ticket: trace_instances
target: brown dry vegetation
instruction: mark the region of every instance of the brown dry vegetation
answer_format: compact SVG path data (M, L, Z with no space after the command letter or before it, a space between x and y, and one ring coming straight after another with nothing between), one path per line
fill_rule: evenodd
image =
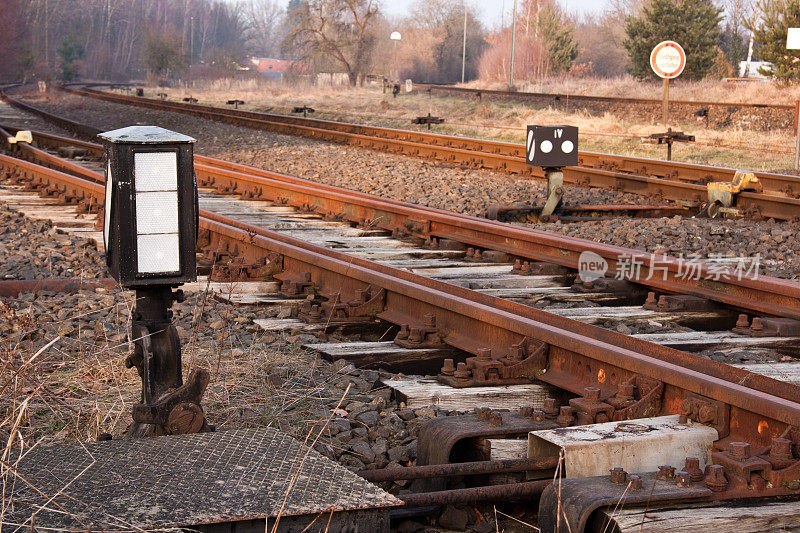
M622 113L619 109L593 114L583 110L546 107L514 102L431 96L423 92L403 93L396 99L376 86L338 89L264 84L255 80L241 81L226 79L202 84L186 89L174 88L169 91L169 99L179 101L186 96L193 96L202 102L224 107L227 100L236 97L248 103L242 108L288 114L294 106L309 105L317 109L313 117L414 129L412 118L429 113L446 118L446 124L434 127L437 132L522 143L527 124L565 123L578 126L582 131L581 146L584 150L664 159L665 147L643 142L642 137L665 129L651 112L638 113L633 107ZM676 119L672 127L696 136L697 142L691 145L677 144L672 152L675 160L757 170L791 169L794 143L790 131L763 125L764 119L753 111L741 110L731 125L724 128L706 127L704 122L696 119ZM800 88L780 88L770 83L756 83L731 87L720 82L680 82L671 92L673 99L698 99L746 102L765 101L772 103L788 103L800 97ZM532 90L615 96L653 97L656 85L637 82L629 77L615 81L566 79L545 85L523 87Z

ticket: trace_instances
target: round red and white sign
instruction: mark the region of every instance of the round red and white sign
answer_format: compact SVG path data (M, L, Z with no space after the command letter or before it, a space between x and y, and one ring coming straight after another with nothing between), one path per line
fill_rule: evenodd
M681 45L673 41L663 41L654 47L651 53L650 60L651 67L656 74L660 77L670 79L678 77L684 70L686 63L686 55Z

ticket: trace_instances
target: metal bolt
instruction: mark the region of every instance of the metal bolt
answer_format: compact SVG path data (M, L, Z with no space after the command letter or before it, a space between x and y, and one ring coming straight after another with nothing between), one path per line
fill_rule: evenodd
M476 251L474 248L469 247L466 251L466 257L469 258L474 256Z
M444 360L440 373L447 376L451 376L454 374L455 370L454 360L449 358Z
M727 483L723 467L720 465L707 465L705 469L705 476L704 483L711 490L716 492L725 490Z
M634 385L630 383L621 383L618 388L617 395L618 398L623 401L629 401L634 399Z
M731 442L729 445L729 453L732 458L739 461L744 461L750 457L750 447L749 443L743 442Z
M685 460L685 466L683 471L687 472L691 477L691 481L699 481L703 479L703 471L699 467L699 458L693 457L687 457Z
M699 409L698 414L698 421L701 423L710 423L714 421L716 417L716 410L711 406L707 404L703 404Z
M468 368L464 362L459 362L455 371L453 374L454 379L461 381L465 381L470 379L470 374Z
M622 484L626 483L627 479L627 474L622 467L617 466L610 470L610 481L615 484Z
M662 465L658 467L657 478L659 479L663 479L667 480L675 478L675 467L668 465Z
M310 310L309 315L312 318L320 318L322 317L322 313L321 306L319 305L312 305Z
M513 271L517 271L521 270L522 263L520 259L516 259L514 265L512 269Z
M538 409L533 411L533 420L536 422L545 422L546 418L546 415L544 411Z
M477 356L478 360L483 361L487 361L491 360L491 352L492 352L490 348L479 348L477 351Z
M533 415L533 407L530 405L520 406L520 415L523 417L527 418L531 418Z
M407 324L402 324L400 330L396 336L397 339L399 339L403 340L408 338L409 334L409 325Z
M573 411L571 407L567 406L561 406L559 414L556 420L560 427L566 427L572 424L574 421Z
M678 423L684 425L688 424L688 418L686 414L680 414Z
M748 328L749 326L749 319L747 314L739 314L738 317L735 327L740 328Z
M408 341L414 343L421 343L424 339L424 335L422 331L418 328L412 327L409 332Z
M691 399L687 398L682 401L680 413L689 416L692 414L693 408L693 403Z
M556 400L553 398L546 398L543 402L543 410L548 418L555 418L559 413L559 409Z
M435 315L431 314L427 314L423 317L424 319L423 324L425 328L436 328L436 319Z
M680 487L690 487L692 480L692 476L688 472L682 471L677 474L677 485Z
M752 331L762 331L763 329L763 322L762 318L758 317L754 317L753 319L750 327Z
M781 438L773 438L770 453L770 458L777 460L792 460L792 448L791 450L792 443L789 439Z
M651 305L656 303L656 293L654 292L648 292L647 297L645 304L649 304Z
M492 426L501 426L503 421L502 417L502 413L498 411L492 411L489 416L489 424Z
M658 300L658 307L666 307L668 304L668 299L666 295L661 295Z
M584 390L584 397L588 400L595 403L599 402L600 396L600 389L596 387L586 387Z
M491 412L491 409L488 407L481 407L477 409L478 417L479 420L488 420Z
M642 480L640 476L636 475L628 475L628 486L629 490L642 490Z

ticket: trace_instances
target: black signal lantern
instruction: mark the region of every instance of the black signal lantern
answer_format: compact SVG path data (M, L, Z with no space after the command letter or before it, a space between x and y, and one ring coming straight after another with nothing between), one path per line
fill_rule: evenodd
M158 127L148 126L133 126L99 134L105 142L107 162L104 232L106 259L111 275L125 288L136 289L136 302L129 336L134 348L125 361L127 367L136 368L142 380L142 402L133 406L133 422L126 435L132 437L209 431L200 402L210 378L204 369L192 369L185 383L182 374L180 337L172 322L172 303L183 299L182 291L172 291L180 284L196 280L196 245L199 208L193 165L193 138Z
M561 207L564 190L562 167L579 165L578 150L578 128L573 126L539 126L529 125L527 129L526 146L526 164L543 168L548 182L548 194L547 199L539 215L541 221L552 220L554 214Z
M103 133L99 135L105 142L107 163L104 239L106 247L106 259L111 275L127 289L160 285L175 285L196 280L197 191L193 169L193 138L158 127L150 126L132 126Z
M574 126L527 126L526 159L528 164L545 168L562 168L566 166L574 166L578 164L578 128Z

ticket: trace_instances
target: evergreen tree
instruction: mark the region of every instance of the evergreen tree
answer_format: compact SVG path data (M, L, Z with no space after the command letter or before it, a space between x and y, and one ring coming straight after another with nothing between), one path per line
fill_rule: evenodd
M771 63L774 67L758 70L765 75L770 75L786 83L800 79L800 50L790 50L786 49L787 27L800 27L800 0L759 0L757 9L762 15L753 28L750 24L750 28L754 33L754 51L761 60Z
M721 8L716 7L710 0L652 0L641 10L641 15L628 17L625 23L626 38L623 43L628 53L632 67L632 74L638 78L655 77L650 65L650 55L653 48L661 41L670 40L678 42L686 52L686 66L682 76L688 79L700 79L708 75L717 54L717 46L720 36Z
M60 65L61 73L60 78L64 81L71 81L77 77L79 72L79 62L84 57L85 49L80 39L76 34L72 33L65 36L62 41L61 45L57 49L57 53L60 59Z
M565 72L569 70L578 54L578 46L573 37L574 33L574 26L562 20L562 15L555 5L551 3L546 3L539 14L538 25L539 33L544 36L545 43L548 53L550 72L555 73Z

